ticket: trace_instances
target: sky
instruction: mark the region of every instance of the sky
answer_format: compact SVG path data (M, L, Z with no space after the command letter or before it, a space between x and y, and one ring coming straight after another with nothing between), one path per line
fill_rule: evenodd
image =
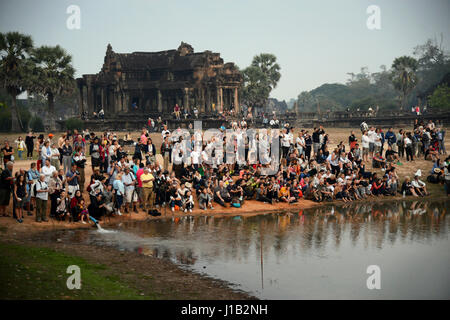
M368 67L370 72L377 72L381 65L391 66L395 57L412 54L414 46L425 43L427 39L444 37L443 47L450 50L450 0L385 0L381 1L353 0L281 0L275 1L257 0L79 0L0 0L0 32L17 31L31 35L35 45L62 45L72 56L77 78L83 74L91 74L100 72L108 42L115 52L126 53L137 51L158 51L176 49L182 41L192 44L196 53L206 50L220 53L225 62L234 62L242 69L249 65L255 55L262 53L274 53L281 68L281 79L270 96L286 101L297 96L300 92L311 90L325 83L345 83L348 78L347 72L359 72L361 67ZM69 29L66 24L71 15L66 9L73 4L80 8L80 29ZM366 22L373 15L366 10L371 5L378 6L380 14L380 29L368 29Z

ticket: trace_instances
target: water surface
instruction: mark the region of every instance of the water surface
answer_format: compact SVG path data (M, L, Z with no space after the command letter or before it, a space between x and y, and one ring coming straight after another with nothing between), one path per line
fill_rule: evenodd
M236 288L246 291L260 298L273 299L450 299L450 245L449 232L450 220L446 211L450 206L450 201L391 201L382 203L363 204L359 203L346 206L327 206L290 213L269 214L250 217L233 217L217 218L204 216L159 220L126 222L116 227L117 232L101 233L94 230L75 230L58 232L51 237L65 240L103 246L110 246L170 260L186 268L233 283ZM369 265L378 265L381 271L381 290L369 290L365 282L369 276L366 272Z

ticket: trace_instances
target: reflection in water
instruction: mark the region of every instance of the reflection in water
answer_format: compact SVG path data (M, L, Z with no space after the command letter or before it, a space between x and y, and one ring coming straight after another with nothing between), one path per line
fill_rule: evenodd
M61 232L54 235L67 241L114 246L121 250L128 250L155 257L168 259L197 271L235 283L240 288L263 298L450 298L450 277L448 273L450 258L447 208L450 202L410 201L384 202L350 204L336 207L326 205L313 209L267 215L217 218L204 216L150 221L146 222L130 221L120 227L121 232L103 234L82 230ZM365 285L367 277L366 269L369 264L380 265L383 277L382 290L368 290Z

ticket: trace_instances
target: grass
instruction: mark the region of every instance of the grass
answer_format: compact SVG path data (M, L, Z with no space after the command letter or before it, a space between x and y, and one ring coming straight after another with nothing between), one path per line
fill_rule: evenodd
M50 249L0 243L0 299L70 299L108 299L158 299L156 294L141 295L139 291L118 276L110 274L107 266L100 264L92 264L81 258L60 253ZM81 289L68 290L66 283L67 279L71 275L66 273L67 267L71 265L76 265L80 267L81 273Z

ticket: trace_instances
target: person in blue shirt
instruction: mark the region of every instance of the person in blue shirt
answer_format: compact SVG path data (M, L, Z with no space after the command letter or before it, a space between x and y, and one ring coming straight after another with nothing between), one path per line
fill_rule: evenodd
M394 134L393 129L391 126L384 136L383 142L384 144L384 140L387 140L389 146L393 147L394 145L397 141L395 133Z

